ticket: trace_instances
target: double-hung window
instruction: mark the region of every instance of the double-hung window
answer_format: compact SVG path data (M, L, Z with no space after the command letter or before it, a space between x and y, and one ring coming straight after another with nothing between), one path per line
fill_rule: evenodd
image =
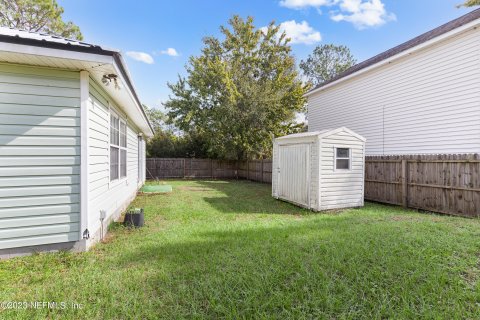
M122 120L115 114L111 113L110 118L110 181L111 181L123 178L127 176L127 127L126 123Z
M335 170L350 170L351 166L351 149L349 148L335 148Z

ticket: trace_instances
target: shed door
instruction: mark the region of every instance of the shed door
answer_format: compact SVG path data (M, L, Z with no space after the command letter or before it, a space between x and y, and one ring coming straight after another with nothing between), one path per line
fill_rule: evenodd
M279 198L309 207L309 178L310 166L309 162L310 144L295 144L291 145L279 146L279 163L278 170L279 174L278 179L278 190Z

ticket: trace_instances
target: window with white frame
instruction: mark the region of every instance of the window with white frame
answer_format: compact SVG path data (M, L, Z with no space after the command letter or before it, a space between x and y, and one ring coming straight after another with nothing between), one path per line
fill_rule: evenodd
M335 148L335 170L348 170L350 169L351 161L351 152L350 148Z
M122 120L115 114L111 112L110 119L110 181L116 180L127 176L127 132L127 128L126 123Z

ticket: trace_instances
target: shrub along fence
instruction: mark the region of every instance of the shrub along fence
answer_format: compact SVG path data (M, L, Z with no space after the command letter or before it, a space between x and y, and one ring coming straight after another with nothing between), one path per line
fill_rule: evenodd
M266 183L271 183L272 175L272 160L258 160L238 161L203 159L179 158L148 158L146 161L146 171L147 179L185 178L201 178L246 179Z
M468 217L480 217L480 154L465 154L463 155L438 155L370 156L366 157L365 170L365 199L374 201L399 205L406 207Z

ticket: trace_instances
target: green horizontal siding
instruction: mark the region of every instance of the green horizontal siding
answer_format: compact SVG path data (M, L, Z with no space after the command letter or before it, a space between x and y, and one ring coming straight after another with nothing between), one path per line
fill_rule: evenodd
M58 185L54 186L38 186L34 187L30 186L11 188L0 188L0 198L20 197L31 196L47 195L68 194L75 194L79 193L79 185Z
M31 146L27 148L26 147L12 146L0 146L0 154L7 156L47 156L56 155L60 156L73 155L80 155L80 146L73 146L69 147L65 146L55 147L37 147Z
M14 104L0 103L0 114L33 115L39 115L59 117L79 117L80 113L80 108L73 106L69 108L65 107L53 106L46 106L28 105Z
M65 223L67 224L62 224L40 225L32 227L22 227L16 228L0 229L0 239L16 238L32 236L44 235L64 233L79 231L79 223Z
M67 156L69 157L61 156L39 157L32 156L24 157L6 156L2 156L0 159L0 167L6 167L29 166L62 166L69 165L67 166L76 165L80 165L80 156Z
M46 116L24 115L15 115L5 114L0 116L0 124L24 125L37 126L58 126L65 127L80 126L80 121L79 117L58 117ZM33 105L32 108L36 108Z
M80 102L79 98L69 97L54 97L46 95L30 95L18 94L4 93L0 93L0 103L25 104L25 105L50 106L73 107L80 107Z
M64 185L79 184L80 180L80 175L71 175L57 176L54 175L50 176L30 176L24 177L20 176L12 177L0 177L0 187L30 186L35 186L39 185L43 186L54 185Z
M6 125L4 124L0 126L0 135L11 135L34 136L80 136L80 127L59 127L37 126L13 125Z
M59 204L29 207L5 208L0 211L0 219L5 220L9 218L20 218L25 217L44 216L48 216L56 214L63 214L78 213L80 210L80 206L77 202L76 204Z
M80 87L79 79L70 79L54 77L42 76L29 75L14 73L9 73L3 72L0 76L0 83L13 84L33 85L53 87L62 88L74 88L79 89Z
M11 146L16 146L14 145L23 146L74 146L79 145L80 141L80 137L76 137L40 136L36 136L10 135L0 135L0 145Z
M23 96L27 95L42 96L48 96L57 98L60 97L64 97L75 98L79 97L79 88L67 88L38 85L21 84L3 83L0 82L0 93L14 94L18 94Z
M77 241L79 237L78 234L79 234L78 230L73 232L54 234L46 234L38 236L24 237L17 238L5 239L0 240L0 249L4 249L20 247L31 246L35 246L56 243L68 242Z
M61 224L78 223L80 218L79 213L69 213L67 214L47 215L23 217L17 218L3 219L1 224L0 229L9 229L21 227L31 227L48 225Z
M20 166L22 167L4 167L0 168L0 176L5 177L31 176L42 176L63 175L67 175L80 174L80 166L46 166L26 167Z
M39 77L45 81L48 81L52 78L57 78L61 80L79 80L80 78L79 72L54 69L46 67L34 67L12 64L4 63L0 63L0 73L6 75L21 75L32 78Z
M52 69L0 64L0 249L73 241L79 240L80 198L80 84L78 72L69 72Z
M34 197L30 196L18 197L4 198L0 198L0 211L2 207L3 208L26 207L38 206L47 205L64 204L68 204L79 203L80 199L79 194L64 194L66 195L46 196L36 196Z

